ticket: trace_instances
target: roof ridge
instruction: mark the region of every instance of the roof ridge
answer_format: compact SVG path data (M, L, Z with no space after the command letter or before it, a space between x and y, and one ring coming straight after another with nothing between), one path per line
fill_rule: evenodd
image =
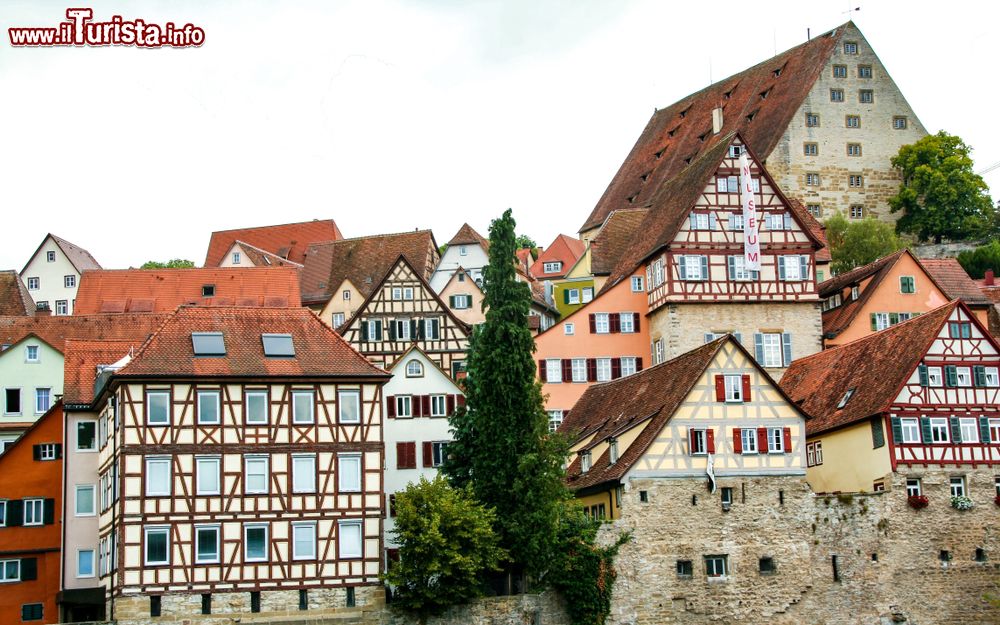
M242 246L248 247L262 254L278 259L283 263L288 263L300 267L304 267L304 265L280 256L240 239L235 239L234 244L238 243Z
M328 241L310 243L309 248L322 245L327 245L378 238L381 238L426 233L432 233L432 229L418 229L418 230L389 233L375 234L349 238L345 238Z
M212 234L249 230L259 230L269 228L297 225L309 224L327 221L335 223L335 219L331 218L317 219L295 222L290 222L278 224L271 224L259 226L252 226L233 228L222 230L212 231Z

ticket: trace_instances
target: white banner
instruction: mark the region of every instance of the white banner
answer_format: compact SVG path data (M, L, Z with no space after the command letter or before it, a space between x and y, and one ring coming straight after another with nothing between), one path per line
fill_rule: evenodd
M758 233L759 225L756 211L754 190L749 161L745 150L740 154L740 185L743 216L744 250L744 269L760 271L760 247Z

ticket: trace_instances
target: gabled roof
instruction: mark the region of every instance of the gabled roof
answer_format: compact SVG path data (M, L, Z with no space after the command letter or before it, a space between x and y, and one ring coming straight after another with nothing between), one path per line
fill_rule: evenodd
M557 278L565 275L585 251L585 246L582 241L564 234L559 234L551 244L541 252L533 264L532 275L537 279ZM546 262L557 262L562 262L562 268L559 274L544 275L541 270Z
M307 249L301 280L301 300L303 304L316 304L326 302L345 280L349 280L366 298L392 266L400 255L405 256L411 267L425 279L433 273L437 259L437 246L431 230L420 230L411 232L376 235L315 244Z
M301 307L281 308L201 307L182 306L138 349L129 363L115 373L115 377L175 376L180 377L336 377L387 377L386 371L372 364L309 310ZM192 332L222 332L227 355L219 357L194 356L191 336ZM263 349L262 334L291 334L295 357L275 358L266 356Z
M98 375L96 367L111 365L117 362L143 344L145 337L135 340L84 340L70 339L65 342L64 360L63 401L68 405L90 405L94 399L94 386Z
M13 345L29 335L35 335L57 350L64 353L66 339L97 340L125 340L142 342L167 319L167 314L121 314L112 315L37 316L33 317L0 317L0 343Z
M22 270L22 274L41 249L47 239L51 238L78 272L79 273L90 270L101 269L101 267L94 257L87 250L49 232L36 249Z
M236 240L233 245L239 245L245 256L257 267L278 266L289 266L300 269L303 265L283 258L277 255L250 244L244 241Z
M298 271L291 267L263 267L229 268L207 267L184 269L143 269L89 271L82 275L79 284L74 312L81 315L107 313L138 312L172 312L181 304L195 304L209 306L272 306L283 307L299 304L299 288ZM214 286L214 296L203 297L203 286Z
M307 247L313 243L336 240L343 237L333 219L292 223L212 232L204 267L218 267L235 241L242 241L266 251L299 264L303 263Z
M841 292L845 289L870 278L871 282L859 294L858 300L844 299L841 305L823 312L822 314L824 335L836 336L850 326L881 283L904 254L912 256L908 251L904 249L820 283L818 287L820 297L825 299ZM912 258L919 266L919 260Z
M467 223L464 223L458 231L446 245L449 246L468 244L473 244L481 246L484 251L488 252L489 248L489 241L482 236Z
M883 412L892 404L902 386L922 359L956 307L962 307L975 324L979 323L963 304L957 300L929 312L841 346L793 361L781 380L781 388L811 417L807 422L807 433L811 435L847 426ZM850 389L854 389L853 395L841 410L836 406Z
M529 248L522 248L515 251L515 255L517 259L519 270L523 273L527 275L531 266L534 261L533 257L531 256L532 250Z
M737 130L755 147L762 158L769 156L825 66L846 28L854 24L848 23L804 43L686 97L664 109L656 111L605 192L581 228L583 232L599 226L613 210L646 204L668 182L687 166L686 159L693 159L708 148L701 138L712 133L712 109L723 107L722 135Z
M609 275L626 249L631 246L648 211L646 208L635 207L615 210L610 213L602 226L599 235L590 243L591 261L591 271L593 275L604 276Z
M448 384L455 388L458 393L465 394L448 372L441 368L434 359L433 359L415 343L405 351L390 365L386 367L387 371L395 375L395 370L406 362L409 355L413 353L420 354L426 362L438 372L442 378L446 380Z
M940 259L923 259L919 261L948 299L960 299L966 304L973 307L988 306L991 302L976 283L968 274L956 258L944 258Z
M34 316L36 307L32 299L18 273L13 270L0 271L0 316Z

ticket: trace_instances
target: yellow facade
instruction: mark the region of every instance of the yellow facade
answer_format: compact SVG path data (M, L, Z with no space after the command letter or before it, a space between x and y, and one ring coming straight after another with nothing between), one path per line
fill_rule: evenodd
M873 450L871 425L869 421L863 421L841 429L808 438L808 444L813 445L819 443L823 462L807 468L807 480L815 492L869 492L874 490L874 483L890 474L892 470L888 444Z
M331 325L335 330L337 326L332 323L334 313L343 314L345 322L351 319L358 309L363 304L365 297L350 280L344 280L338 288L332 292L332 296L321 309L314 309L325 324Z

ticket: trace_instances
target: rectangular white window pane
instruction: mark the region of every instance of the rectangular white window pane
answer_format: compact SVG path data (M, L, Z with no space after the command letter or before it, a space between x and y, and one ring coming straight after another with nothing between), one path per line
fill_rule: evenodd
M167 424L169 421L169 396L167 392L149 392L147 395L147 421L151 424Z
M314 409L313 392L308 392L297 391L293 393L293 423L312 423L314 420L313 407Z
M316 491L316 456L298 456L292 458L293 468L293 492L300 493L311 493Z
M219 413L219 393L216 391L200 391L198 394L198 422L206 424L216 424L220 422Z
M360 522L341 522L338 527L339 531L339 556L342 558L358 558L363 556L362 526Z
M146 494L153 496L165 496L170 495L170 488L171 468L169 459L147 459L146 464Z
M246 422L252 424L266 424L268 420L268 397L266 391L248 391L246 394Z
M342 391L338 393L339 409L339 421L342 423L360 423L360 395L359 391Z
M361 489L361 460L360 456L338 456L339 490L343 492L359 492Z
M309 524L293 525L293 559L310 559L315 558L316 554L315 535L315 525Z
M558 359L546 359L546 383L558 383L562 381L561 376L561 361Z
M91 485L76 486L76 516L87 516L95 514L95 487Z
M245 492L258 494L268 492L268 462L266 458L247 458L245 461Z
M198 458L196 461L197 483L197 494L202 495L219 494L220 490L219 477L220 460L216 458Z

